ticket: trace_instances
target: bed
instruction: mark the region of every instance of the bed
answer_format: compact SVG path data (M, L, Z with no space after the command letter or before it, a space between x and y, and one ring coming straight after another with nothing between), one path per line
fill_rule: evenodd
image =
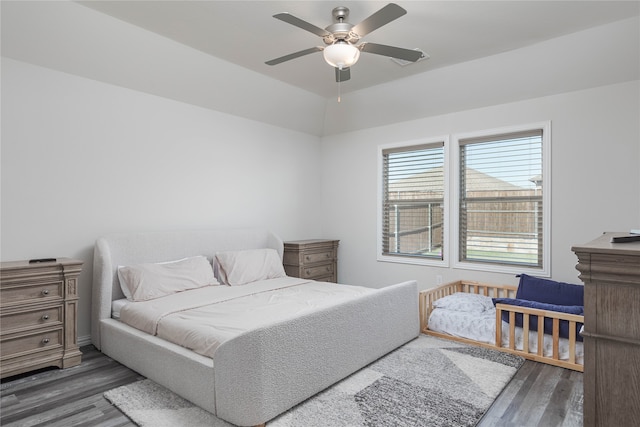
M169 389L228 422L242 426L260 425L418 336L420 332L417 285L415 281L404 282L377 289L361 290L345 298L303 310L295 316L285 315L261 325L252 317L240 328L240 332L220 340L208 356L206 350L188 348L131 326L114 317L125 316L127 302L118 306L125 298L120 282L123 267L164 263L187 258L204 256L216 269L216 255L256 250L274 251L281 261L283 250L283 241L267 230L247 229L117 234L98 238L94 251L92 313L92 342L103 353ZM298 279L278 277L265 280L260 286L283 288L281 281L290 282ZM185 290L181 295L204 288ZM271 291L262 289L259 293L264 294ZM242 312L247 307L235 307ZM150 301L161 301L165 296ZM200 337L191 342L201 342Z
M420 292L420 313L421 331L426 334L494 349L518 355L539 362L583 372L583 345L579 332L584 320L584 315L567 313L502 303L500 301L515 302L518 286L497 285L468 281L457 281ZM498 298L497 303L493 303L493 298Z

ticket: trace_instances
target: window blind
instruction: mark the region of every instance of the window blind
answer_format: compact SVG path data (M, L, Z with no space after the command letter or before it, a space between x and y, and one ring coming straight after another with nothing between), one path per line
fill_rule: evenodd
M383 168L383 192L382 249L383 255L394 255L443 259L444 189L444 143L429 144L382 150Z
M541 267L543 258L543 193L544 183L542 179L542 129L529 131L460 140L459 252L460 261L478 262L535 267Z

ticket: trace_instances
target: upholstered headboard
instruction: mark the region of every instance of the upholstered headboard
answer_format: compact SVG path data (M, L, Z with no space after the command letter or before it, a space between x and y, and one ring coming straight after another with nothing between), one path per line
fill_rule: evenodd
M181 231L116 234L102 237L97 239L94 250L93 287L92 292L92 343L100 349L100 319L111 318L111 304L113 300L124 298L119 284L117 272L118 266L138 264L142 263L170 261L190 256L205 255L210 261L217 252L249 249L272 248L278 251L281 258L283 254L283 241L270 231L261 229L221 229L216 230Z

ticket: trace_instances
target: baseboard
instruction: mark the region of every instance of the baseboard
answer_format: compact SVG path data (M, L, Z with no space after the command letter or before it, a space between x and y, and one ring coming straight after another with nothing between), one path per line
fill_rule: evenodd
M92 336L88 335L86 336L78 337L78 346L81 347L83 346L92 344L91 337Z

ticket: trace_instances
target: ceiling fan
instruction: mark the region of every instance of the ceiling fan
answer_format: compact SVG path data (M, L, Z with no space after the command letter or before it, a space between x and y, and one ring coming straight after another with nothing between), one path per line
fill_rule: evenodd
M406 14L406 10L391 2L355 26L346 21L350 12L347 7L341 6L334 8L332 12L334 23L323 29L285 12L273 15L273 17L322 37L326 47L319 46L306 49L267 61L266 65L274 65L313 53L322 51L325 61L335 68L336 81L339 83L350 79L350 67L358 61L361 52L376 54L411 62L415 62L425 56L420 50L414 50L367 42L357 44L364 36L398 18Z

